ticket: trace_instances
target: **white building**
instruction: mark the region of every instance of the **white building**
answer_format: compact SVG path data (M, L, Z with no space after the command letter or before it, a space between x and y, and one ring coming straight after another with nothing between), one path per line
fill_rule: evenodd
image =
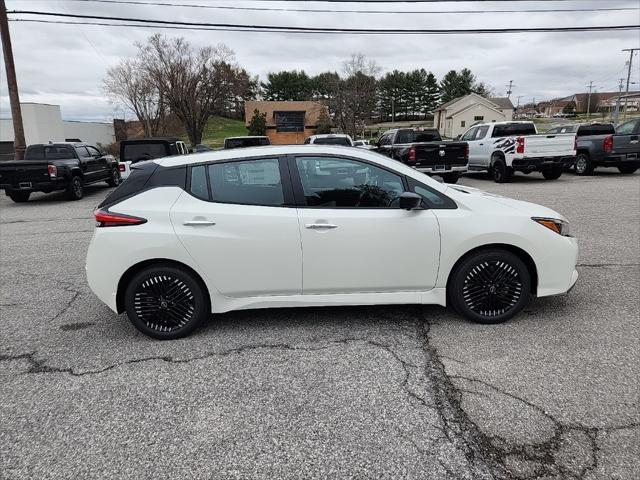
M113 123L70 121L62 119L60 105L53 105L34 103L21 103L25 140L27 145L41 143L68 141L81 141L86 143L107 145L115 142L115 135ZM0 153L5 155L13 152L14 132L12 118L0 119Z
M440 106L434 113L434 125L443 137L453 138L464 133L469 128L476 123L485 122L510 121L513 119L514 107L509 98L504 97L488 98L483 97L474 93L454 99Z

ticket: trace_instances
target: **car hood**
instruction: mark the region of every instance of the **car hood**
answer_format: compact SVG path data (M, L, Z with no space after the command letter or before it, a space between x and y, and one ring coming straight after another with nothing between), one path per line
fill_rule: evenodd
M487 204L495 206L496 204L516 210L530 217L535 217L552 218L567 221L565 217L552 209L537 204L510 198L484 191L476 188L460 185L447 184L447 189L446 193L451 195L466 205L471 209L482 208L483 205L488 206Z

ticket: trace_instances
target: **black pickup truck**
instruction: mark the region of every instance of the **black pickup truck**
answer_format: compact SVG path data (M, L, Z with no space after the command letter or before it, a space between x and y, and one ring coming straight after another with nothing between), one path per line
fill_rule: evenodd
M441 176L446 183L456 183L462 173L466 172L468 168L468 146L467 142L443 141L437 129L406 128L389 130L380 137L375 150L380 153L406 164L424 173Z
M556 127L546 133L576 133L576 147L577 153L575 163L575 172L579 175L591 175L596 167L617 167L622 174L631 174L640 168L640 119L635 119L620 125L616 128L611 124L579 124Z
M104 154L94 146L81 143L68 143L35 144L28 146L25 153L25 160L0 162L0 188L15 202L27 202L32 192L50 192L64 190L68 199L75 201L83 197L84 185L104 181L110 186L117 186L120 182L120 174L118 170L117 162L113 156Z

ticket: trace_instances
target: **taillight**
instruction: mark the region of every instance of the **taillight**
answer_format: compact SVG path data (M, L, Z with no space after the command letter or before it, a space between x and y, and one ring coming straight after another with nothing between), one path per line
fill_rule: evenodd
M613 137L611 136L607 136L603 141L603 148L605 152L610 153L613 149Z
M118 170L121 172L125 172L125 168L126 169L124 164L120 163L119 165L118 163Z
M416 162L416 151L415 147L411 147L409 150L408 155L408 161L411 162Z
M128 215L124 214L114 213L104 210L99 209L93 212L97 223L96 227L107 227L122 226L139 225L147 222L147 220L143 218Z
M52 178L56 178L57 176L57 167L54 165L48 165L48 173L51 179Z
M525 150L525 138L523 137L517 137L516 142L517 144L516 149L516 153L519 154L524 154Z

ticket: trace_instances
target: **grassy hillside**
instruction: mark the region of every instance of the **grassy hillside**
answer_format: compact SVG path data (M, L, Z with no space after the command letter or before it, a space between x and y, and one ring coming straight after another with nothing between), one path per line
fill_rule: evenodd
M240 120L235 120L222 117L210 117L207 128L204 133L202 143L213 148L218 148L222 147L224 138L227 137L249 135L245 126L244 121Z

